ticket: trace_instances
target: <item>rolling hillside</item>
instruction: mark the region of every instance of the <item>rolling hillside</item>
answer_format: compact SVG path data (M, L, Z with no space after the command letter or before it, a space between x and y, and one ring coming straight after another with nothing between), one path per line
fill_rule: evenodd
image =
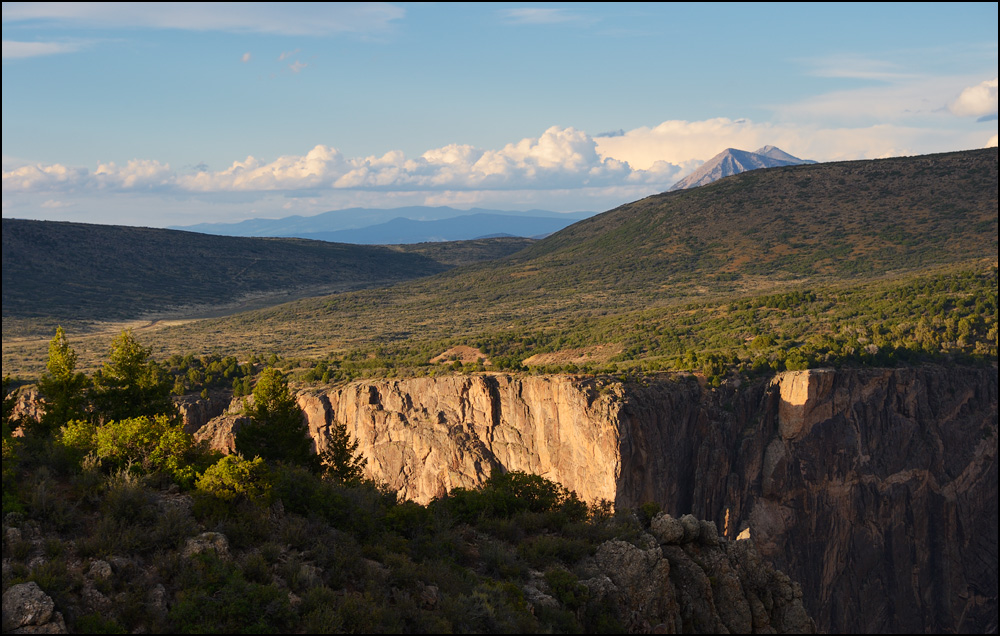
M3 219L3 312L5 337L14 323L30 326L31 320L84 321L124 320L168 311L191 315L231 312L242 305L262 306L295 298L388 284L441 272L456 265L504 256L531 243L521 239L500 239L399 247L351 245L296 239L236 238L160 229Z

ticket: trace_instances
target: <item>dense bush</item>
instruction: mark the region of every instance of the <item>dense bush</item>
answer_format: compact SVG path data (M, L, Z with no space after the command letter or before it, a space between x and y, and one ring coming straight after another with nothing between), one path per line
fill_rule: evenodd
M200 491L226 502L233 502L239 500L267 504L270 500L271 486L271 475L265 462L259 457L249 460L237 455L226 455L211 466L197 479L196 488Z
M150 473L160 472L168 475L176 482L188 487L192 486L196 475L199 450L195 446L191 435L185 432L182 426L164 415L151 417L138 417L97 424L88 420L75 420L63 426L58 437L58 442L72 453L78 461L91 452L99 459L106 470L127 469Z
M454 489L438 504L444 507L456 518L464 522L474 522L483 518L506 519L524 512L541 513L557 512L570 520L577 521L588 517L588 508L575 494L556 483L539 476L517 471L505 472L496 469L481 488L473 490L461 488Z

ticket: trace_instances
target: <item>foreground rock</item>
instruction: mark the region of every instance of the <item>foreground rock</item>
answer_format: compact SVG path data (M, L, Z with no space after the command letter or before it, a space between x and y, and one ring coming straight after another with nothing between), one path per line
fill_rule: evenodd
M705 389L692 378L631 385L591 378L485 375L358 382L330 390L299 393L299 401L318 450L323 450L332 424L343 423L368 460L370 475L418 502L426 502L457 486L476 487L496 468L530 472L557 481L589 501L605 499L627 508L652 500L673 516L689 513L716 523L723 538L733 538L748 528L759 553L802 584L805 605L822 631L995 631L997 611L997 368L927 367L891 370L816 370L781 374L771 381L737 388ZM229 430L220 417L209 424L212 442L225 449Z
M618 606L629 632L682 633L815 633L815 625L802 605L802 588L782 573L765 564L750 540L731 541L719 538L714 524L688 515L679 520L660 513L653 521L646 549L621 541L608 541L599 548L594 560L601 574L583 582L594 598L609 600ZM684 531L685 523L699 529L693 534Z
M3 632L17 634L66 634L67 630L62 614L55 611L55 602L32 581L11 586L2 596L3 623Z

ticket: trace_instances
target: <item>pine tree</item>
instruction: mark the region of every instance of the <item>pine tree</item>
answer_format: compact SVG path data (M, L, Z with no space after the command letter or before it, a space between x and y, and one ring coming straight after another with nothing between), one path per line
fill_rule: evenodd
M60 325L49 345L49 356L47 364L47 372L43 374L38 383L39 390L45 401L45 413L42 418L42 426L45 431L55 430L72 420L86 418L86 397L85 392L90 383L85 374L76 371L77 354L70 346Z
M327 448L320 456L323 466L325 476L346 484L355 485L361 482L364 477L364 470L368 461L358 453L359 441L351 439L344 424L336 422L332 428Z
M123 330L119 336L113 341L108 360L94 378L96 403L98 415L106 421L165 414L173 417L178 413L170 397L172 382L156 362L151 359L151 350L141 345L135 338L131 330Z
M270 462L282 461L301 465L316 471L319 466L302 412L290 391L285 378L279 370L268 367L261 374L253 391L252 400L244 409L244 414L251 420L242 425L236 435L235 449L247 459L258 457Z

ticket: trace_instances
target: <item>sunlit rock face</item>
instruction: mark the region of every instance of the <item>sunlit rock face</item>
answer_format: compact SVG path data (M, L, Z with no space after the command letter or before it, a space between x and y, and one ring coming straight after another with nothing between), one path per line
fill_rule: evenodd
M368 381L298 394L316 448L323 451L331 425L343 423L368 461L368 473L413 500L425 503L455 487L476 487L495 469L527 471L559 482L589 502L606 499L626 508L653 501L676 518L688 513L715 523L724 539L750 534L761 555L802 585L804 605L820 630L836 632L911 631L997 631L997 368L927 367L887 370L815 370L783 373L768 381L709 390L692 377L625 384L587 377L482 375ZM212 440L224 449L224 422L212 420Z
M535 473L562 484L588 501L615 500L619 459L618 413L621 407L621 386L599 388L596 382L583 381L564 376L541 376L520 379L502 375L477 375L354 383L322 394L300 394L299 400L318 448L324 450L328 428L335 422L344 423L368 461L370 473L404 496L424 504L456 487L476 487L486 480L494 468Z

